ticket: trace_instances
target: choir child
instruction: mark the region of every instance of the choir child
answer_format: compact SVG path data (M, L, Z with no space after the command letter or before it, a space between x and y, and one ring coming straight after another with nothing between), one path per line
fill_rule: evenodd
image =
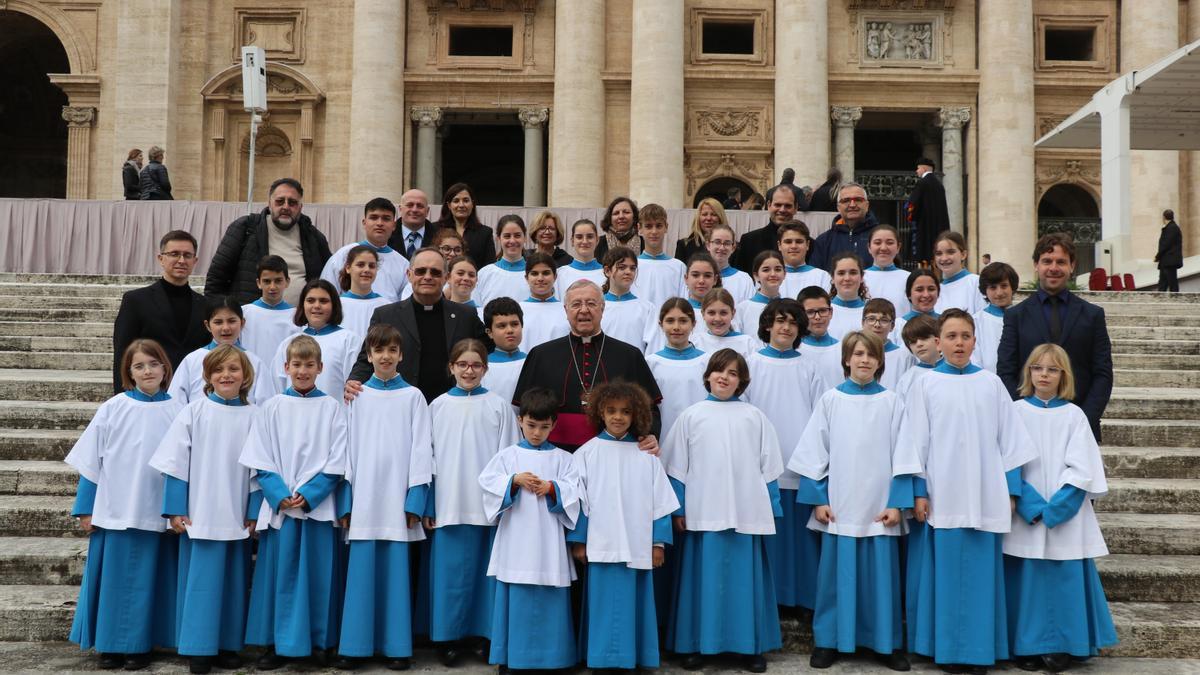
M257 267L256 283L262 294L260 298L243 306L243 312L246 319L241 338L244 348L257 356L261 363L267 364L271 363L280 343L289 335L298 330L292 321L294 310L292 305L283 300L283 294L290 283L287 264L279 255L269 255L262 258ZM267 372L259 372L260 377L267 377Z
M486 335L494 346L487 356L488 367L482 379L482 385L504 401L512 401L517 381L527 354L519 348L523 337L524 314L520 305L510 298L503 297L490 301L483 309L483 321Z
M281 343L268 369L276 378L277 391L285 391L289 385L290 375L285 367L290 359L287 355L291 342L302 335L311 337L319 344L322 366L316 381L318 390L336 393L341 390L353 367L361 347L363 337L341 326L343 319L342 305L339 296L332 285L324 279L316 279L307 283L303 289L293 319L294 324L300 328L299 332L290 335Z
M533 388L523 394L519 403L519 426L524 439L496 453L478 476L486 516L491 524L498 524L487 568L487 577L496 579L489 662L512 670L569 668L578 661L573 627L570 586L575 577L574 565L567 550L564 529L574 529L580 509L578 477L570 454L548 442L560 405L555 393L543 388Z
M1014 291L1019 288L1019 276L1013 267L1006 263L998 262L984 268L979 275L979 293L988 300L988 304L974 314L977 330L977 345L972 362L989 371L996 372L999 342L1002 333L1004 312L1012 305Z
M383 305L395 301L386 298L373 290L373 285L376 279L380 262L378 253L373 247L360 245L350 249L346 256L346 263L339 273L338 286L341 290L340 301L343 312L343 325L356 335L365 336L375 309Z
M486 569L496 531L488 511L486 497L480 490L477 478L498 452L518 441L518 430L510 398L502 398L480 385L488 370L488 355L481 341L466 338L451 347L449 369L457 384L432 402L434 479L424 512L426 528L433 532L429 553L428 586L421 589L420 607L429 620L429 638L437 644L439 658L446 667L455 664L467 638L491 640L495 586Z
M722 283L717 262L708 253L697 253L690 258L686 266L684 280L686 297L695 309L699 310L703 299L711 289L721 287Z
M710 232L707 247L708 252L717 263L722 287L726 289L734 299L735 303L749 299L753 295L755 286L753 281L747 273L738 269L729 263L737 247L736 238L733 228L726 224L720 223L713 227Z
M533 252L527 257L525 275L529 295L519 304L523 314L523 328L520 349L526 353L534 347L554 339L567 335L571 331L566 319L566 313L560 298L556 293L558 271L565 268L556 268L553 259L547 254L540 252Z
M693 334L693 342L702 350L708 353L713 353L723 348L731 348L744 356L748 355L758 347L759 342L755 336L744 334L734 329L733 325L736 317L735 302L730 293L722 287L710 290L703 298L700 309L705 326Z
M286 344L285 365L291 386L260 406L238 462L255 473L264 498L256 523L260 538L249 602L245 642L269 648L257 661L258 670L281 668L287 658L304 657L316 651L319 658L337 644L342 599L340 589L344 573L336 521L340 511L348 510L331 496L345 473L348 429L346 415L337 388L330 397L318 385L323 368L321 342L304 333ZM326 280L313 280L304 290L325 293Z
M861 330L863 309L868 295L863 282L863 263L856 253L847 251L835 255L831 263L832 273L832 284L830 289L833 314L829 324L828 333L838 341L848 332Z
M899 236L897 231L892 225L877 225L870 233L869 250L874 263L864 271L864 282L873 298L883 298L892 302L897 316L902 316L908 313L911 308L905 292L905 287L909 272L895 264L899 251Z
M886 667L905 672L911 667L903 652L899 544L903 528L900 509L913 506L912 476L891 477L895 442L903 416L902 399L879 384L879 375L887 369L882 339L873 333L853 331L842 340L843 369L847 379L819 399L787 467L802 476L798 501L815 506L808 526L821 534L820 568L813 580L817 590L813 623L814 649L809 665L821 669L830 667L841 654L853 654L860 646L872 650Z
M1012 520L1012 529L1003 540L1010 645L1014 659L1021 669L1058 672L1067 668L1073 659L1085 659L1118 642L1094 558L1109 554L1093 509L1093 501L1108 492L1103 461L1085 414L1070 401L1074 396L1074 380L1068 355L1060 346L1050 343L1035 347L1024 367L1020 393L1024 398L1013 403L1036 448L1034 459L1021 468L1022 488ZM1002 264L993 262L983 273Z
M638 256L633 250L624 246L618 246L608 250L604 255L603 268L606 280L602 287L605 304L601 327L606 335L631 345L644 352L647 341L647 333L653 334L657 331L653 321L654 308L632 292L631 288L640 272Z
M598 286L605 282L601 263L595 257L596 249L599 239L598 228L592 220L580 219L571 225L571 243L574 254L571 262L559 268L556 284L556 295L561 298L572 283L580 279L592 280Z
M905 372L897 383L894 390L905 401L913 383L936 367L942 358L939 346L937 321L928 315L918 315L905 324L902 334L905 346L915 357L912 367Z
M759 319L758 336L766 345L747 359L753 381L745 390L745 400L763 411L774 427L779 441L782 462L786 468L817 401L826 390L811 358L796 350L807 331L807 319L799 302L789 298L780 298L768 304ZM817 572L821 541L820 535L807 528L812 508L804 503L797 503L796 495L800 485L800 475L785 469L778 479L783 513L775 522L776 536L765 538L775 582L777 601L781 607L814 609Z
M902 377L915 362L915 358L909 351L890 341L889 337L895 322L895 308L891 301L884 298L873 298L864 305L861 331L872 334L879 338L884 348L884 363L877 378L880 385L889 390L894 390Z
M806 258L813 242L809 228L801 221L793 220L780 225L777 232L778 246L784 260L786 275L781 287L781 295L794 298L807 286L818 286L827 289L831 284L831 277L825 270L806 264Z
M666 210L660 205L653 203L642 205L639 211L638 226L639 233L643 240L643 250L638 256L638 274L632 288L633 293L652 307L658 307L669 298L678 296L685 292L682 281L685 271L685 263L665 253L665 240L669 227Z
M902 340L902 332L905 324L917 316L926 315L937 321L941 314L934 309L940 294L940 282L932 270L925 268L918 268L910 272L906 281L905 294L909 301L911 309L905 314L898 316L890 338L892 342L899 344Z
M661 427L664 433L668 433L676 418L688 407L704 399L708 393L703 385L703 372L707 364L705 353L694 346L690 339L696 324L695 311L686 299L675 297L664 302L658 314L658 323L663 337L664 347L646 357L646 361L662 393L661 414Z
M637 439L650 433L652 418L650 397L639 386L620 380L595 387L588 405L588 418L601 433L574 452L573 461L579 482L581 514L573 531L567 535L575 558L587 568L578 648L589 669L658 668L659 660L655 583L652 570L663 566L666 546L672 542L670 515L680 506L659 459L638 449Z
M204 326L213 338L210 343L188 354L173 375L167 394L184 406L193 401L205 398L204 359L218 346L229 345L244 351L240 338L245 324L242 307L231 295L207 299ZM254 379L249 399L251 403L261 404L277 393L274 381L268 377ZM255 354L247 353L248 360L255 373L265 373L266 369Z
M807 321L807 334L802 339L799 351L813 362L825 390L834 388L844 380L843 371L840 365L840 342L827 332L833 312L829 293L823 288L811 285L801 290L797 298L804 310Z
M249 400L256 375L248 354L231 345L221 345L208 352L203 362L204 397L194 399L175 418L148 464L163 474L165 482L162 511L179 537L178 654L190 657L190 672L207 674L214 664L221 669L237 669L243 664L238 654L244 647L247 591L251 564L251 535L261 506L262 492L251 481L250 472L238 463L238 456L258 410Z
M359 395L349 405L345 480L347 496L339 495L339 499L349 499L349 513L339 508L340 524L347 532L349 552L337 668L354 670L362 660L382 653L390 670L407 670L412 652L412 616L410 543L426 539L420 521L432 475L431 417L423 394L396 373L403 353L402 336L394 326L381 323L372 327L365 338L366 355L374 370Z
M478 279L478 268L472 259L462 254L448 259L447 266L448 270L446 287L443 293L446 299L473 308L480 312L482 306L476 303L473 297ZM441 232L451 232L448 228Z
M494 262L481 261L485 266L478 271L478 282L474 295L477 304L482 307L497 297L508 297L518 301L526 295L527 287L525 279L526 263L525 257L526 227L520 216L513 214L501 216L496 227L496 236L501 256Z
M741 332L757 330L759 316L770 301L781 296L781 285L786 277L784 258L779 251L767 250L759 253L754 259L751 272L758 286L757 290L751 298L738 303L736 309L735 329Z
M122 354L121 375L125 391L103 402L64 461L81 474L71 515L79 519L79 529L89 536L87 559L69 638L83 649L95 648L101 669L143 669L150 664L152 646L171 647L176 645L176 593L178 544L162 515L163 475L147 463L182 406L166 393L171 376L170 362L161 346L153 340L137 339Z
M680 562L672 619L666 642L671 650L684 655L683 668L696 671L704 666L704 656L729 652L746 655L745 667L752 672L764 672L767 666L764 653L781 647L781 634L773 576L768 561L765 537L775 534L775 519L780 516L776 482L783 470L778 438L766 414L739 398L751 381L746 360L733 349L723 349L712 355L703 375L709 398L684 410L664 440L662 460L682 505L675 515L675 531L681 535Z
M961 233L946 229L938 235L934 247L934 262L941 276L941 286L938 300L935 306L935 311L941 313L950 308L959 308L973 315L984 306L983 299L978 292L980 278L966 269L965 264L968 253L965 241Z
M387 242L395 230L396 207L389 199L378 197L369 201L364 207L363 226L367 237L358 242L344 246L333 253L322 270L319 277L338 287L341 273L346 266L349 251L360 246L365 246L376 252L378 264L378 277L374 282L375 289L389 302L394 302L412 294L407 281L408 259L400 252L390 247Z
M965 311L952 307L939 318L939 340L944 361L914 383L905 402L906 407L893 462L893 476L916 475L914 516L929 527L909 541L907 571L908 648L928 657L948 672L965 672L1009 657L1002 549L1003 535L1010 531L1015 497L1021 494L1021 467L1038 455L1000 377L969 363L975 344L973 319Z

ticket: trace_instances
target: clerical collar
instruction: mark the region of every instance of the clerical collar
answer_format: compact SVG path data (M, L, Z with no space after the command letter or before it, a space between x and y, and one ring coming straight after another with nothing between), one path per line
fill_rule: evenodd
M701 356L705 353L690 343L685 349L678 349L668 346L656 352L656 355L673 360L690 360Z
M540 303L556 303L560 301L553 295L545 299L539 299L532 296L528 297L525 302Z
M1031 395L1024 398L1024 401L1037 408L1055 408L1067 405L1068 401L1056 396L1047 401L1042 399L1035 395Z
M721 402L740 402L740 397L735 395L727 399L721 399L710 393L706 396L706 401Z
M376 247L367 240L359 241L357 245L365 246L369 247L378 253L385 254L390 253L394 251L390 246L386 244L380 247Z
M994 305L990 303L984 307L984 311L989 314L995 316L1000 317L1004 316L1005 309Z
M414 296L412 298L414 302L426 312L440 311L443 305L443 299L440 295L434 303L427 305L421 302Z
M703 304L699 301L689 297L687 299L689 303L695 309L701 309Z
M471 390L467 390L457 386L453 386L447 393L451 396L462 397L468 397L482 395L488 393L488 390L482 386L478 386Z
M584 263L574 258L568 266L574 269L582 271L592 271L602 269L602 264L598 261L594 259L592 261Z
M768 344L758 351L759 354L772 358L779 359L791 359L799 357L800 353L796 349L780 350Z
M827 333L825 335L821 336L810 334L802 338L802 344L811 346L826 347L837 344L838 340Z
M216 348L218 344L215 339L203 347L205 350L210 351ZM240 344L240 338L232 345L245 352L245 348Z
M861 385L848 377L844 382L837 386L836 389L841 392L852 395L868 395L877 394L886 390L875 379L865 385Z
M524 272L526 269L526 262L523 257L516 261L509 261L501 256L495 263L496 267L502 270L512 272Z
M940 318L940 313L932 310L928 312L922 312L915 310L911 310L902 317L906 322L918 316L925 315L935 319Z
M394 390L406 388L410 386L403 377L397 374L387 380L384 380L374 374L364 383L364 386L374 389L381 390Z
M239 397L237 397L230 399L223 398L214 391L207 395L208 399L216 403L227 406L236 407L246 405Z
M751 297L751 301L763 304L767 303L774 299L778 298L780 296L776 296L776 298L772 298L766 296L759 290Z
M326 396L326 394L319 389L315 387L305 392L300 392L290 385L284 392L285 395L289 396L312 399Z
M524 439L521 439L517 445L521 448L538 451L549 451L557 448L553 444L547 441L538 446L534 446Z
M969 275L969 270L964 268L949 277L943 278L941 283L944 285L947 284L952 283L965 277Z
M814 267L805 263L798 266L791 266L785 265L785 271L788 273L805 273L811 271L815 269Z
M380 294L373 291L365 295L356 294L350 291L344 291L339 297L360 300L367 300L382 297Z
M899 268L894 264L885 267L881 267L876 265L869 266L866 271L873 271L888 272L897 271Z
M518 361L525 359L527 354L519 349L514 350L510 352L496 348L488 354L488 363L506 363Z
M152 395L143 392L140 388L135 387L124 392L126 396L136 401L143 402L161 402L171 400L171 397L164 388Z
M890 339L885 341L885 345L884 349L885 353L889 353L900 349L900 347L894 343Z
M846 308L861 308L865 306L865 301L860 298L855 298L854 300L848 301L841 299L839 296L835 295L831 298L831 304L834 306L838 306Z
M639 254L638 258L644 260L656 260L661 261L670 260L672 257L665 253L653 254L644 251Z
M265 309L272 310L287 310L294 309L294 307L282 299L277 303L273 305L268 303L261 297L253 302L252 305Z
M628 292L621 295L616 295L610 292L606 292L604 295L604 300L612 302L622 302L632 300L636 300L637 298L632 292Z
M594 341L600 342L605 335L601 332L597 332L596 334L589 336L583 336L572 333L569 336L573 342L578 342L584 345L589 345Z
M964 367L960 368L951 364L947 360L943 359L934 369L935 372L950 374L963 375L971 374L981 371L980 367L974 364L969 363Z
M302 332L307 335L314 336L325 336L341 330L343 329L340 325L332 324L327 324L319 329L314 329L309 326L305 327Z
M631 433L627 432L620 438L616 438L606 430L602 430L597 434L597 438L610 441L629 442L636 442L636 440Z

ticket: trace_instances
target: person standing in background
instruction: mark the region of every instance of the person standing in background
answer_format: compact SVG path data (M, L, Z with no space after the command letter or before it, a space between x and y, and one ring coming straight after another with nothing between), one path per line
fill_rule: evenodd
M126 160L122 167L122 177L124 189L124 198L127 200L140 200L140 173L142 169L144 156L142 150L138 148L133 148L129 152Z
M140 200L172 200L171 185L166 167L163 165L164 151L160 146L152 146L148 152L149 163L140 171L139 177L140 195Z
M1158 247L1154 260L1158 264L1159 274L1158 291L1179 292L1178 269L1182 267L1183 251L1183 246L1181 229L1174 220L1174 212L1170 208L1163 212L1164 224L1159 238Z

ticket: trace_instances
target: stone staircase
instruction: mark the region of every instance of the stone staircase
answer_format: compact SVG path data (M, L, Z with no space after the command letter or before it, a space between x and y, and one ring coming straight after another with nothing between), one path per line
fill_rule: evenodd
M1096 507L1112 554L1098 561L1121 641L1111 656L1186 659L1200 655L1200 296L1147 293L1081 294L1105 306L1113 343L1117 385L1103 425L1110 493ZM123 292L149 282L148 278L0 274L0 652L12 653L3 643L58 642L67 636L87 546L69 516L77 475L61 461L100 403L111 395L111 326ZM807 628L787 619L784 630L789 651L807 651ZM1140 672L1123 659L1117 672Z

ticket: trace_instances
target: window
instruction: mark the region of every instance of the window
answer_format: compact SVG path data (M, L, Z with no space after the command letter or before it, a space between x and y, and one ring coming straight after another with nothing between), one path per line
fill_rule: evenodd
M709 54L753 55L755 51L755 21L729 21L705 20L702 24L702 53Z
M1095 60L1095 27L1067 28L1046 27L1044 31L1044 39L1043 52L1045 61L1075 61L1090 62Z
M511 58L513 54L513 25L498 26L494 25L450 25L449 30L449 56L476 57L492 57Z

